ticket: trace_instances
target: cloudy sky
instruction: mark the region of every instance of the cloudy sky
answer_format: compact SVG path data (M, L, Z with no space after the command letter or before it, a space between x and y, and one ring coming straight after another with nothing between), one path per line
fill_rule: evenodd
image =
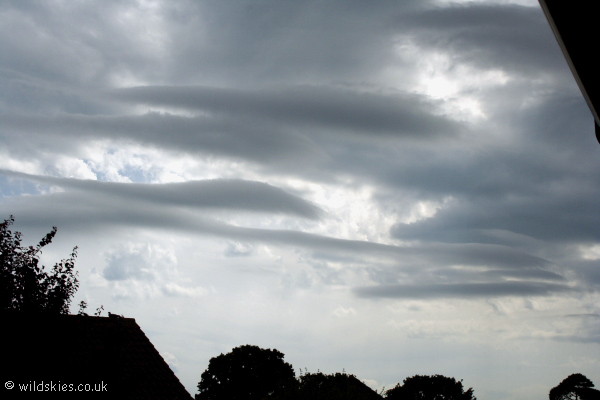
M56 225L60 231L43 256L49 265L66 256L78 244L81 287L74 300L136 319L192 395L210 358L244 343L279 349L297 370L353 373L376 389L389 388L413 374L442 374L459 378L482 399L541 399L568 374L581 372L600 385L600 147L594 138L593 121L537 1L358 0L140 1L0 1L0 219L13 214L29 245Z

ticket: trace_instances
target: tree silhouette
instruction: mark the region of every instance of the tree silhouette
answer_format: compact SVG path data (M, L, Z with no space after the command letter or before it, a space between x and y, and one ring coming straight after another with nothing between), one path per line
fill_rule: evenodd
M201 374L201 380L198 384L199 394L196 395L196 399L205 400L259 400L288 398L295 391L297 384L294 371L291 365L283 360L284 354L274 349L263 349L257 346L245 345L233 349L230 353L220 355L210 359L208 368Z
M427 376L421 375L415 375L404 380L402 385L399 384L386 392L386 399L393 400L477 400L474 396L472 387L464 392L462 381L457 381L453 378L440 375Z
M594 389L594 384L586 377L580 373L577 373L570 375L566 378L558 385L550 390L549 395L549 400L600 400L600 391Z
M21 246L21 232L14 232L9 229L14 222L15 217L11 216L0 224L0 309L29 312L42 312L67 315L72 298L79 286L77 275L74 269L77 247L73 248L70 257L55 264L51 270L47 271L44 266L39 264L39 258L43 247L51 243L57 231L56 226L35 246Z
M299 384L298 397L302 400L381 400L382 398L379 394L370 388L353 375L342 373L338 373L327 375L319 372L317 373L308 373L304 374L299 377Z

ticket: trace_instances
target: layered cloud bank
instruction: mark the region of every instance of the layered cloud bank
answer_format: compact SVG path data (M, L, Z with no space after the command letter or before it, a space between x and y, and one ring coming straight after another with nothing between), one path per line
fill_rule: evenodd
M589 355L599 348L600 164L592 119L536 1L416 1L364 3L357 1L263 1L247 3L213 1L65 3L6 2L0 12L0 55L0 101L0 209L30 241L54 225L60 228L55 250L45 257L61 257L65 249L80 244L81 294L88 302L137 318L160 350L171 354L182 382L193 392L209 358L245 342L280 349L294 365L329 371L345 369L381 388L416 373L440 373L461 378L482 398L507 399L541 396L569 373L600 374L600 363Z

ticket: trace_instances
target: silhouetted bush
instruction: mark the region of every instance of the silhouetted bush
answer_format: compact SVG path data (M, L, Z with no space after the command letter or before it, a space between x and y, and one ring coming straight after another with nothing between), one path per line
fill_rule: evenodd
M456 381L456 379L440 375L427 376L423 375L415 375L404 380L402 385L399 384L386 392L386 399L391 400L477 400L474 396L472 387L464 392L462 381Z
M77 247L74 248L69 258L61 260L49 272L38 262L43 247L51 243L57 231L56 226L35 246L21 246L21 232L13 232L9 228L14 222L15 217L11 216L0 224L0 310L6 310L32 312L43 312L67 315L72 298L79 286L77 275L74 269Z
M344 373L337 373L327 375L319 372L317 373L308 373L304 374L299 377L299 384L298 397L302 400L381 400L382 398L379 394L362 382L355 376Z

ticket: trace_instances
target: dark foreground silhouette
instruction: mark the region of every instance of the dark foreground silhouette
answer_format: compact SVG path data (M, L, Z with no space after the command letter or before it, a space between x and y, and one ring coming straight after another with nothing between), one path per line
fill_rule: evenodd
M549 400L600 400L600 391L594 389L594 384L586 377L583 374L578 373L570 375L566 378L558 385L550 390L549 395Z
M0 311L3 330L2 353L0 359L0 399L62 399L193 400L134 319L115 316L104 317L7 311ZM6 386L11 381L14 387Z
M50 270L41 264L39 259L43 248L51 243L57 231L56 227L43 237L36 246L23 246L20 232L9 230L14 221L15 217L11 216L0 224L0 310L8 310L38 313L67 314L73 296L79 287L79 283L75 269L75 260L78 247L74 247L71 256L56 263Z
M405 379L403 383L386 392L378 393L369 387L352 374L343 373L325 374L320 372L301 374L297 379L291 365L284 361L284 354L277 350L263 349L257 346L245 345L233 349L230 353L220 355L211 359L208 368L202 373L198 388L197 400L263 400L267 399L312 400L380 400L384 398L395 400L405 399L434 400L476 400L473 394L473 389L463 390L462 382L441 375L427 376L419 375Z
M196 400L278 400L282 399L299 400L476 400L473 388L465 389L461 380L441 375L416 375L405 379L389 390L378 393L359 380L356 376L345 373L324 374L320 372L314 373L302 373L296 378L292 366L284 360L284 354L277 350L265 349L250 345L244 345L233 349L230 353L220 355L211 359L198 384L199 393L195 395ZM600 391L596 390L592 381L579 372L569 376L549 391L549 400L600 400Z

